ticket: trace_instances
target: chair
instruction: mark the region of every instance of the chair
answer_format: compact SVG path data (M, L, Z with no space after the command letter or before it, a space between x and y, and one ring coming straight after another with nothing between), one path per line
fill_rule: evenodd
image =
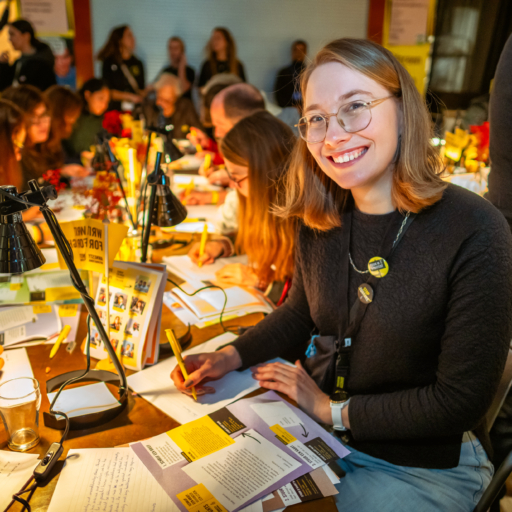
M507 456L496 472L493 478L473 512L487 512L490 507L499 494L508 477L512 472L512 450ZM500 410L512 384L512 349L509 349L505 367L496 395L486 416L488 428L490 430Z

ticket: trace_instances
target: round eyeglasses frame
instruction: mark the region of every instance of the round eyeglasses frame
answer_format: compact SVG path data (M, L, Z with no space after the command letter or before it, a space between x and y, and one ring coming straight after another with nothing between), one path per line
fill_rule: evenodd
M329 125L329 121L331 117L336 117L339 124L347 133L356 133L365 129L370 125L372 118L371 109L386 100L396 96L387 96L387 97L376 99L368 102L366 101L358 100L341 105L335 114L314 114L317 116L322 117L325 121L325 132L323 138L316 140L309 140L303 135L301 127L305 125L310 125L307 116L300 118L298 124L294 126L297 127L300 135L302 139L311 144L323 142L326 137ZM342 118L341 113L342 109L346 108L347 106L356 103L362 103L367 111L368 110L370 114L368 123L363 127L353 131L347 130L346 126Z

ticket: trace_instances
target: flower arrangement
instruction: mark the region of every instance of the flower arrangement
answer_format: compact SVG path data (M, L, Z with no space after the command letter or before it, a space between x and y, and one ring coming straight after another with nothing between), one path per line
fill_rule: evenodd
M444 156L447 167L451 173L455 167L460 167L465 168L467 172L476 172L487 164L489 157L489 121L480 126L470 126L470 132L457 128L454 133L446 132L445 137Z
M43 180L54 186L57 191L58 192L62 190L66 187L66 184L61 181L61 171L59 168L54 170L49 170L43 174Z
M122 195L119 189L118 182L116 175L113 173L105 171L101 171L96 173L92 189L85 191L84 195L91 198L90 211L95 218L102 218L106 215L111 214L117 207L119 202L122 198Z

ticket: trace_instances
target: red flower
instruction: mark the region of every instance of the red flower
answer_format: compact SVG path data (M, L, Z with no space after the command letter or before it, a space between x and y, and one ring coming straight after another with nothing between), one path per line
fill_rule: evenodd
M489 141L490 134L489 127L489 122L484 122L481 126L470 125L470 131L476 135L478 139L478 155L477 159L484 162L488 159Z
M56 169L54 170L49 170L42 176L45 181L54 186L57 191L58 192L66 187L65 183L61 182L61 169Z
M110 133L118 136L121 134L122 128L122 124L120 116L122 113L116 110L112 110L105 113L104 115L102 127Z

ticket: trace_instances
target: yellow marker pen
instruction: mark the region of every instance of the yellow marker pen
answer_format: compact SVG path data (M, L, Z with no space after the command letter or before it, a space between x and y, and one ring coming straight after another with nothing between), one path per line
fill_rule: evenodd
M57 339L57 340L52 349L50 353L50 360L54 357L63 341L68 335L71 329L70 325L65 325Z
M181 355L181 348L173 333L172 329L166 329L165 331L172 350L178 362L178 364L182 372L185 382L189 378L186 369L184 362ZM197 401L197 396L196 392L195 387L192 387L191 390L193 398Z
M204 254L208 235L208 226L207 222L205 222L203 231L200 244L199 255L200 259ZM202 263L200 260L197 266L202 267Z

